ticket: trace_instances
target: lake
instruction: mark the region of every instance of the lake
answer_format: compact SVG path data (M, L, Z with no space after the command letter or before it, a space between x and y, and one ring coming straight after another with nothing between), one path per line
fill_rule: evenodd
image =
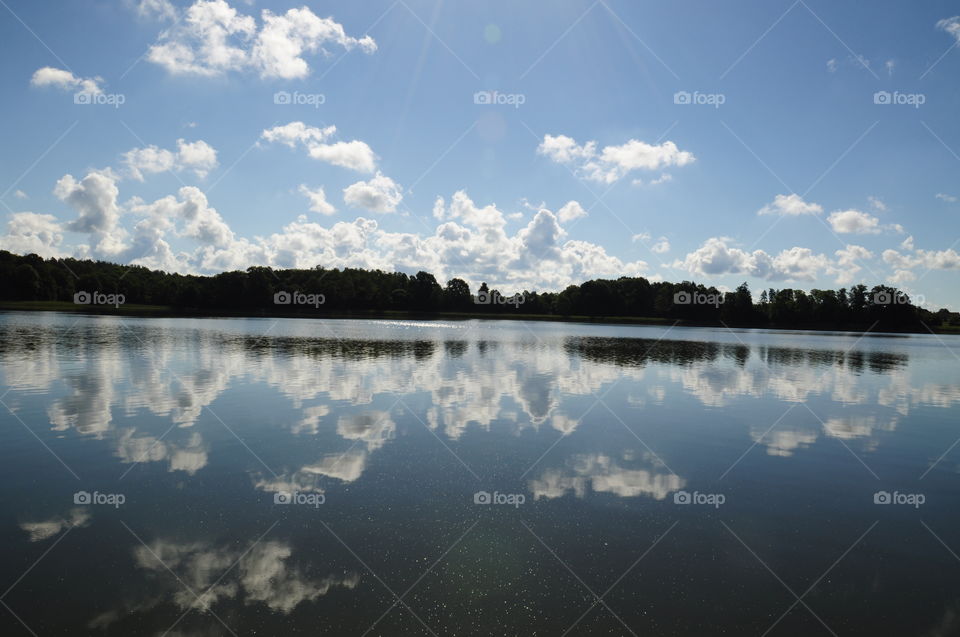
M0 500L3 509L1 634L180 635L960 635L960 337L621 326L548 322L123 318L51 313L4 313L0 315Z

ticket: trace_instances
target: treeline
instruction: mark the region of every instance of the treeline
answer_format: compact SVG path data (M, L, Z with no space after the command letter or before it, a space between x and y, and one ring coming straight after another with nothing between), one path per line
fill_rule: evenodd
M340 314L357 311L451 312L498 315L534 315L678 319L693 323L756 326L862 328L876 324L875 329L898 330L926 329L922 326L960 325L960 315L943 309L936 313L914 306L907 295L893 287L857 285L837 290L764 289L756 300L745 282L731 293L691 282L652 282L640 277L591 280L558 292L498 291L483 284L474 292L464 280L455 278L442 285L431 274L422 271L414 275L357 269L279 269L256 267L209 276L184 275L99 261L69 259L44 259L34 254L21 256L0 250L0 276L6 282L0 291L0 301L60 301L90 303L93 292L121 298L121 303L170 307L185 312L220 312Z

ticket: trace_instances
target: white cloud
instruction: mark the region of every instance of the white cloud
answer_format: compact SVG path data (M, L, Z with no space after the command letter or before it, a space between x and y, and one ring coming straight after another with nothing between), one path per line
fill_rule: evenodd
M868 201L872 208L878 211L883 212L888 210L888 207L884 201L878 197L872 196L868 196Z
M302 183L299 187L299 192L308 198L310 202L310 210L325 215L333 215L336 211L335 207L327 201L325 192L322 186L312 190Z
M537 153L545 156L557 163L572 164L576 172L587 179L607 183L613 183L634 170L655 170L671 166L684 166L695 161L694 154L679 150L674 142L668 141L658 145L653 145L633 139L620 146L606 146L598 154L596 141L590 141L580 146L574 139L564 135L555 136L547 134L537 149Z
M178 149L177 158L179 163L183 168L190 169L201 179L206 177L206 175L218 165L217 158L217 151L203 140L198 140L194 142L186 142L182 139L177 140Z
M72 72L52 67L43 67L35 71L31 79L31 85L35 87L52 87L67 91L73 91L95 95L103 92L100 85L103 81L101 77L87 78L76 77Z
M350 206L362 208L373 212L384 213L395 212L403 197L400 186L390 178L378 172L373 178L366 182L362 181L353 184L344 189L344 201Z
M320 263L330 267L351 267L411 272L425 270L433 273L441 282L458 275L477 287L482 280L506 292L528 289L560 289L572 283L599 277L638 276L646 272L647 264L641 261L625 262L607 253L602 247L585 241L567 240L555 214L543 209L525 226L512 235L506 234L507 216L494 205L478 206L461 190L448 200L443 218L432 234L384 231L374 220L361 217L351 222L338 222L329 227L310 222L304 215L271 236L253 239L238 238L229 233L218 245L204 244L191 253L174 256L163 249L163 219L179 219L182 215L176 208L182 204L171 196L140 208L143 235L156 238L140 251L156 255L154 260L171 259L175 262L164 269L171 271L215 272L258 265L311 268ZM137 262L148 265L145 257Z
M80 182L68 173L58 181L53 191L57 197L78 211L79 217L67 224L66 229L70 231L89 234L97 240L96 251L102 256L117 256L123 249L126 232L118 226L121 211L117 201L119 191L116 184L116 178L107 171L90 171Z
M364 142L358 141L326 143L336 132L336 126L329 126L322 129L308 126L302 122L297 121L262 131L261 138L269 142L281 143L292 148L300 144L306 148L310 157L359 172L372 173L376 168L376 156L370 147Z
M377 48L373 39L368 36L358 39L347 36L342 26L329 18L319 18L309 9L305 7L298 9L291 9L282 15L276 15L267 10L263 11L262 18L264 23L251 52L252 62L263 77L302 78L310 74L308 63L300 56L306 53L326 52L321 46L328 42L337 44L348 50L358 46L367 53L373 53Z
M857 281L857 274L863 269L858 262L874 258L874 254L866 248L856 245L848 245L844 248L835 252L836 260L836 267L831 269L831 274L836 275L836 284L841 285L848 285Z
M800 195L794 194L786 195L778 194L772 203L767 204L758 211L758 215L798 216L805 215L817 215L823 213L823 208L818 204L805 202Z
M213 76L232 71L252 70L265 78L294 79L308 77L311 68L303 56L309 54L329 55L326 45L334 44L346 50L357 48L372 54L377 48L374 40L368 35L358 39L347 35L342 25L329 18L320 18L307 7L290 9L285 14L275 14L269 10L262 10L259 28L254 17L241 14L224 0L198 0L184 12L181 20L159 36L157 43L150 48L147 59L167 69L170 73Z
M34 253L45 258L60 256L60 247L63 237L63 230L56 218L52 215L29 212L18 212L11 215L7 224L6 232L0 238L0 248L17 254L27 254Z
M768 277L773 280L815 281L820 271L830 268L830 260L822 254L814 254L810 248L795 247L783 251L774 258L772 271Z
M14 192L14 196L19 199L27 199L28 195L23 191L18 189Z
M659 237L661 238L651 247L651 251L657 254L663 254L667 252L671 249L671 245L667 238L663 237Z
M818 272L831 266L830 260L822 254L814 254L809 248L795 247L783 251L774 257L759 249L749 253L738 248L727 246L729 239L715 237L706 240L702 246L674 263L674 267L679 267L699 276L715 276L727 274L742 274L758 278L773 280L797 280L812 281L816 279Z
M954 203L958 201L958 198L955 196L943 193L937 193L935 196L936 198L949 203Z
M903 270L919 267L932 270L960 270L960 255L953 249L934 251L918 249L914 251L912 255L906 255L892 249L883 251L882 257L885 262L898 269Z
M936 28L944 31L951 35L960 41L960 16L956 16L939 20L936 24Z
M828 60L826 64L828 72L832 73L836 72L838 67L838 63L836 59L832 58L832 59Z
M144 173L158 173L172 170L176 162L175 154L168 150L152 145L147 147L132 149L123 154L122 160L132 178L138 181L144 181Z
M145 174L153 174L169 171L189 169L193 171L199 179L205 178L208 173L218 165L217 158L217 151L203 140L188 142L182 139L177 139L178 150L175 152L152 145L142 148L135 148L123 154L122 160L130 177L138 181L144 181Z
M435 200L432 210L432 215L436 220L441 221L444 219L446 212L446 207L444 197L438 196Z
M726 274L747 274L764 279L769 273L771 264L770 256L760 250L748 253L738 248L732 248L727 245L727 239L714 237L706 240L700 248L686 255L684 259L676 263L674 267L681 267L692 273L707 276Z
M840 233L865 234L877 234L881 232L880 223L878 218L857 210L852 209L844 211L837 211L830 214L828 221L835 232Z
M587 216L587 212L578 201L571 200L557 211L557 217L560 223L567 223L576 219Z
M347 142L336 142L332 144L318 144L309 147L308 152L310 157L359 172L368 173L373 172L376 167L376 157L372 150L365 142L355 140Z
M176 9L170 0L136 0L134 7L138 15L142 18L147 18L165 20L174 20L176 17Z

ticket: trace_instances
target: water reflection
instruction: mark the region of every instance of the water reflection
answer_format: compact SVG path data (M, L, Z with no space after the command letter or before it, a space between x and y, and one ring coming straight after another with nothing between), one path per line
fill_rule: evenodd
M615 459L603 454L587 454L572 456L563 468L549 469L543 472L539 478L531 481L529 487L535 498L556 498L571 493L580 498L585 497L589 490L598 493L607 493L622 497L646 496L662 501L667 495L684 487L686 483L682 478L661 468L655 468L656 460L649 455L640 463L647 468L626 468ZM622 461L634 465L632 454L626 453Z
M822 396L839 405L889 407L902 416L919 406L950 408L960 402L960 388L936 381L916 382L906 352L816 349L701 341L564 335L549 342L510 342L510 351L489 335L466 332L470 338L451 338L446 333L392 339L236 333L217 329L169 329L142 322L90 319L68 329L62 325L34 327L8 321L0 345L0 359L5 383L15 392L51 395L46 414L52 430L112 441L115 456L123 463L164 463L169 470L194 475L208 464L210 450L203 433L193 429L201 415L233 386L264 384L279 392L300 415L287 421L286 428L293 436L318 436L328 422L342 439L353 444L348 451L324 455L288 474L289 484L303 484L302 475L323 475L350 483L361 476L372 453L397 436L397 426L388 411L368 408L379 399L429 394L422 421L449 439L459 439L472 427L487 431L495 422L508 422L516 433L545 426L567 435L578 428L578 412L560 407L575 397L595 397L615 384L637 387L627 399L632 406L659 405L678 388L707 407L726 407L745 398L773 397L788 404ZM835 415L822 413L824 435L845 439L870 438L895 429L897 420L883 414ZM818 433L814 431L777 431L762 441L771 454L787 456L815 442ZM146 412L166 421L174 430L143 431L133 416ZM748 434L757 442L766 427L752 425ZM285 482L263 479L261 487Z
M0 314L0 372L7 393L2 400L44 444L63 454L85 479L129 493L130 508L120 511L67 506L59 469L18 421L5 416L7 482L33 479L35 468L48 461L38 480L56 494L33 499L7 493L17 520L11 550L44 549L71 532L87 543L114 526L122 532L100 546L131 585L83 617L89 629L125 635L141 621L161 631L185 611L210 620L208 610L261 608L285 619L306 608L314 616L342 618L329 600L351 598L360 606L383 601L355 556L335 560L324 552L338 543L322 531L320 516L340 515L348 543L360 536L388 556L375 565L411 583L456 537L436 542L437 527L466 513L478 488L521 490L550 527L581 506L645 512L672 504L672 492L717 487L719 477L737 466L726 483L770 507L764 474L813 466L827 480L859 470L875 489L877 485L847 451L885 476L903 463L884 454L908 448L926 464L946 449L906 436L924 425L936 429L957 416L960 384L948 354L919 339L881 340L698 330L668 332L664 329L479 323L278 322L146 320ZM516 555L491 568L487 546L512 546L516 539L501 529L467 551L469 568L495 582L501 572L525 572ZM337 506L322 510L276 509L273 496L282 492L323 494ZM433 591L455 588L458 576L439 569ZM257 537L281 514L287 526L257 542ZM120 517L142 531L143 544L118 525ZM168 634L197 634L197 625L183 623ZM602 532L616 534L616 522L608 518ZM619 559L601 575L612 582ZM784 507L781 519L797 515Z

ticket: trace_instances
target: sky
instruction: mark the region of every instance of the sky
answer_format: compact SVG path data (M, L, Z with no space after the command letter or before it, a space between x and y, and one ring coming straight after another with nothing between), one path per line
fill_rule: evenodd
M761 288L833 288L886 283L903 289L929 309L960 309L960 118L960 6L951 2L774 0L652 2L633 0L482 1L78 0L51 5L30 0L0 0L0 73L5 87L0 109L0 249L49 257L92 258L187 273L213 273L259 265L279 267L356 267L464 278L474 290L483 281L503 291L552 291L593 278L643 276L653 280L692 280L730 290L745 280L757 294Z

